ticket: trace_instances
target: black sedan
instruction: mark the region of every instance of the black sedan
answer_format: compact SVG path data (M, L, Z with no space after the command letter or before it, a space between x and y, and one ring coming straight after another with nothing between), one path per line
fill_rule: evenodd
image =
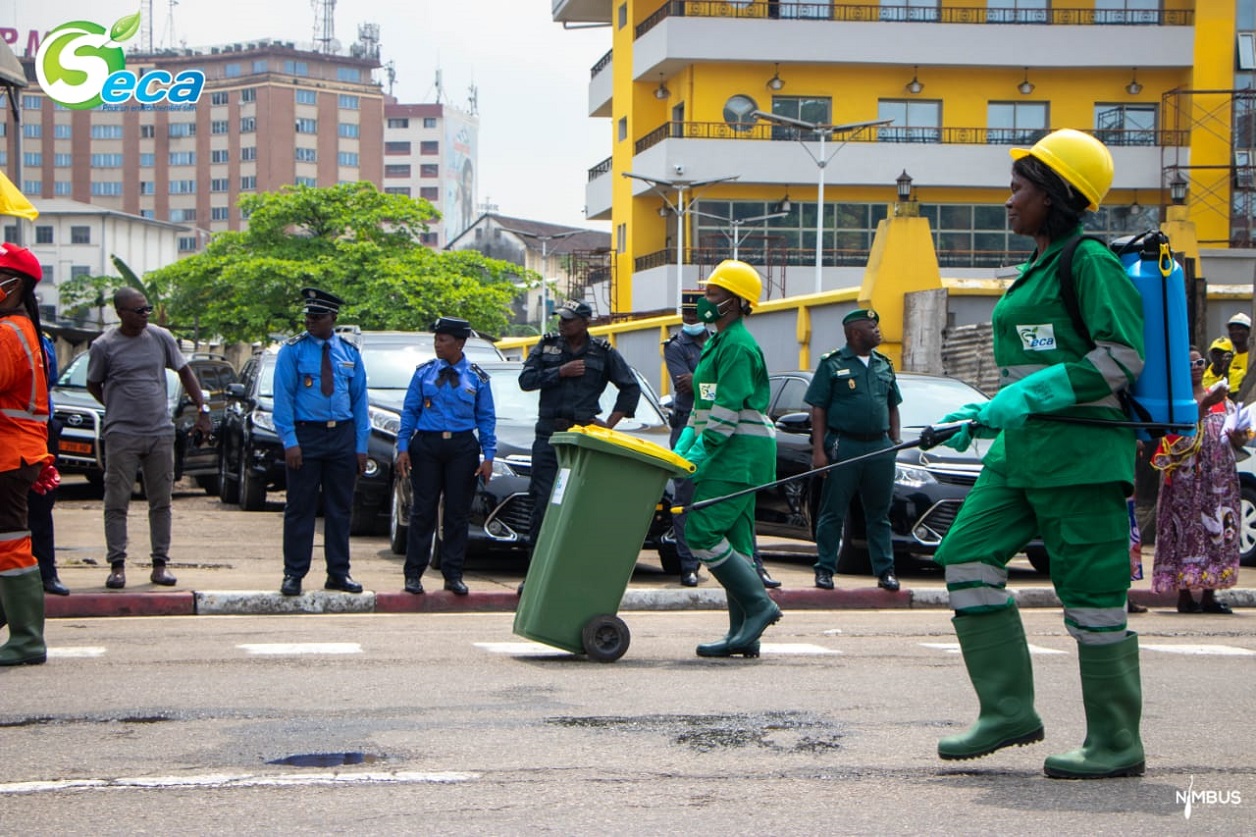
M492 377L492 387L497 417L496 427L498 450L493 465L493 476L487 485L478 480L469 520L468 552L504 551L526 554L532 504L529 494L532 446L538 409L538 394L519 389L518 377L523 365L518 362L481 362L480 366ZM634 417L621 420L616 429L667 447L669 435L667 422L651 388L642 380L642 395ZM670 499L666 495L656 508L644 546L658 550L662 567L666 572L679 573L679 566L669 512ZM411 493L409 480L394 479L390 523L390 542L393 553L404 554L407 540ZM603 415L609 414L618 392L612 385L602 396ZM440 531L433 544L432 567L439 567ZM382 431L376 426L372 435L379 437Z
M932 555L954 521L968 492L981 472L981 458L990 443L985 440L978 440L964 453L942 446L925 452L915 447L898 452L894 492L890 513L893 544L896 555ZM809 371L775 373L770 376L772 392L769 414L777 423L777 479L782 479L811 469L810 408L803 399L813 374ZM926 427L966 404L988 401L985 394L954 378L899 372L901 432L905 441L913 440ZM822 477L813 477L759 492L756 505L756 529L759 534L814 541ZM838 571L845 574L868 574L870 569L863 510L857 497L848 512L837 562ZM1026 551L1035 568L1046 571L1046 554L1037 543Z

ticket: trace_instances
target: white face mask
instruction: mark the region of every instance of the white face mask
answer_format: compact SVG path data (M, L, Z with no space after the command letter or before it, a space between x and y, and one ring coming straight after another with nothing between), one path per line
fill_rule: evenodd
M11 276L6 279L0 279L0 303L3 303L14 289L16 287L20 288L22 281L21 277Z
M689 336L697 336L706 333L707 329L705 324L700 323L690 324L682 324L682 331Z

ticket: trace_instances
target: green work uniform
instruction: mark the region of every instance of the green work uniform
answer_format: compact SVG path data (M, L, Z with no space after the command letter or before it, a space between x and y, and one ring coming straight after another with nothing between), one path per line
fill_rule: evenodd
M694 502L769 482L775 478L775 428L766 415L771 397L763 352L740 319L708 338L693 376L694 408L689 422L708 455L692 478L695 482ZM694 556L707 565L723 559L730 548L748 559L754 552L754 494L750 494L689 513L685 534Z
M1129 586L1128 521L1125 499L1132 489L1135 449L1131 428L1064 423L1031 416L1020 428L1002 430L984 459L984 469L934 558L945 567L952 607L959 613L975 613L1008 607L1005 564L1033 538L1040 534L1050 556L1052 581L1065 609L1065 625L1080 642L1104 643L1125 637L1125 597ZM1074 327L1061 296L1057 269L1064 238L1034 256L993 309L994 353L1003 387L1056 364L1064 364L1077 406L1057 411L1061 415L1125 421L1115 393L1132 385L1144 365L1142 298L1119 261L1102 243L1086 240L1076 249L1072 269L1081 316L1091 334L1093 346Z
M891 359L873 350L866 363L848 346L822 356L806 395L805 402L828 412L823 446L830 464L892 447L887 432L890 426L890 409L902 402ZM879 576L894 568L889 512L892 499L895 471L895 455L888 454L828 472L823 483L816 529L817 557L814 569L835 572L837 555L851 498L858 494L863 505L873 574Z

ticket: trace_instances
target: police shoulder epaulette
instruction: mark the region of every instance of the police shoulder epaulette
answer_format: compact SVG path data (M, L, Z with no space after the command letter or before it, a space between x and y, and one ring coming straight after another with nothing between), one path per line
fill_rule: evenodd
M888 356L873 349L872 353L879 358L884 361L890 366L891 370L893 370L893 363L892 359Z
M822 355L820 360L827 360L837 355L840 351L840 349L834 349L829 352Z
M560 332L547 332L540 338L542 342L552 342L560 338Z
M312 335L307 331L305 331L287 340L285 345L295 345Z
M678 339L680 332L676 332L678 333L671 334L667 339L663 341L662 345L667 345L674 342Z
M489 382L490 378L489 374L476 364L474 363L469 363L468 366L471 372L477 376L481 382L485 383Z
M359 355L361 354L360 348L353 342L342 337L339 342L354 354Z
M613 349L612 343L603 338L590 336L590 343L594 345L598 346L604 350L609 350Z
M439 359L437 358L432 358L416 366L416 371L425 369L437 363Z

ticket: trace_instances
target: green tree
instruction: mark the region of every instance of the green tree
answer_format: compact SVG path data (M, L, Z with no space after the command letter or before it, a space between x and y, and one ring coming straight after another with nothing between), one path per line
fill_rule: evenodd
M198 322L201 333L218 335L228 340L259 341L301 330L299 290L310 284L346 299L339 321L359 324L365 329L425 330L439 314L467 318L477 330L496 335L505 331L509 304L518 293L514 283L521 277L534 282L537 277L515 265L470 251L436 252L418 243L418 237L439 215L429 202L380 192L366 181L323 188L290 185L277 192L242 197L239 206L250 222L247 231L216 234L204 252L180 260L146 276L149 283L169 290L171 318L178 323Z
M165 284L156 280L145 282L117 255L111 255L110 260L121 276L99 276L81 275L73 277L58 286L63 311L70 317L83 317L90 308L97 308L97 324L103 324L103 312L106 307L111 306L114 292L122 287L132 287L143 293L154 309L151 321L162 326L170 326L168 299L169 289Z

